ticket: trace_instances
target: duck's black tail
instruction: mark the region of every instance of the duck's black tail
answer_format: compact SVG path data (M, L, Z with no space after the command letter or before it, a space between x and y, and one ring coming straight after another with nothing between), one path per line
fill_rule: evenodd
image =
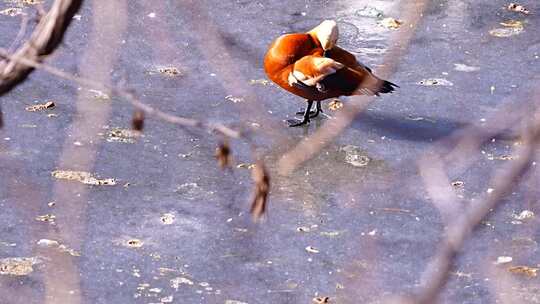
M393 83L379 78L366 70L362 72L357 70L349 69L347 70L353 72L349 74L354 81L356 86L357 86L351 95L375 95L377 96L381 93L392 93L395 89L400 87Z
M389 93L394 92L395 88L399 88L399 86L391 82L384 80L379 79L372 76L373 80L367 83L365 82L361 83L360 87L355 91L355 95L366 95L370 96L374 95L378 96L382 93Z
M383 80L381 80L378 85L379 85L379 89L375 95L379 95L379 93L390 93L394 91L396 89L394 88L399 88L399 86L389 81Z

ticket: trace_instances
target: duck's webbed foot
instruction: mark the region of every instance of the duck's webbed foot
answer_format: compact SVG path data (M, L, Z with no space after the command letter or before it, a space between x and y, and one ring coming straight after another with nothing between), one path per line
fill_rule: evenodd
M309 116L310 114L310 118L313 118L317 116L318 115L317 111L310 111ZM305 112L304 108L303 110L302 108L301 111L296 112L296 115L301 116L303 116Z
M289 125L289 127L295 127L309 124L310 120L308 118L307 120L305 119L301 120L301 121L297 119L291 119L287 120L287 122Z
M313 112L311 112L311 109L313 102L312 100L308 100L307 103L308 103L306 109L302 112L298 112L303 115L303 119L301 121L296 119L287 120L288 124L289 122L289 127L295 127L308 124L310 122L310 118L313 117L317 116L318 114L319 113L315 112L314 116L312 116Z

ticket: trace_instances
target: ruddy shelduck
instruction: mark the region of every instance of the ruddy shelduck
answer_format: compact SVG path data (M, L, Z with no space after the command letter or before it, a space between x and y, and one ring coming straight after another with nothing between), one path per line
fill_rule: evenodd
M357 61L354 55L337 46L338 32L337 22L330 20L325 20L319 25L306 33L298 33L286 34L279 37L272 43L265 56L264 63L264 68L267 75L271 80L284 89L296 95L307 99L307 106L305 110L296 114L303 114L303 120L289 120L289 126L293 127L307 124L313 118L322 112L321 101L330 98L336 98L341 96L362 95L377 95L392 92L397 85L388 81L383 80L375 76L370 69ZM316 110L312 112L311 107L316 100Z

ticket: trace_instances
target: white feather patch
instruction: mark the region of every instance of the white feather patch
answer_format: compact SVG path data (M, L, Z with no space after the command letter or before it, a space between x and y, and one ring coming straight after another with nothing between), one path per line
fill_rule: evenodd
M294 70L293 73L294 77L299 80L302 81L306 80L307 79L309 78L301 72L297 70Z

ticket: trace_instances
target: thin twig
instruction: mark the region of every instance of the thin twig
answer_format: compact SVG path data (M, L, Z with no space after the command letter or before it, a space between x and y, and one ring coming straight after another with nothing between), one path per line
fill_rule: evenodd
M211 123L189 118L169 114L148 105L140 101L135 95L124 89L113 85L108 85L86 78L73 75L51 66L25 58L18 58L8 54L5 49L0 48L0 56L18 62L36 69L39 69L56 76L76 83L88 87L96 89L98 88L112 94L122 97L136 108L144 111L147 115L156 117L164 121L183 127L187 127L203 129L210 132L214 131L220 133L225 136L237 139L243 138L251 143L248 137L245 137L242 132L230 128L222 124L216 123Z

